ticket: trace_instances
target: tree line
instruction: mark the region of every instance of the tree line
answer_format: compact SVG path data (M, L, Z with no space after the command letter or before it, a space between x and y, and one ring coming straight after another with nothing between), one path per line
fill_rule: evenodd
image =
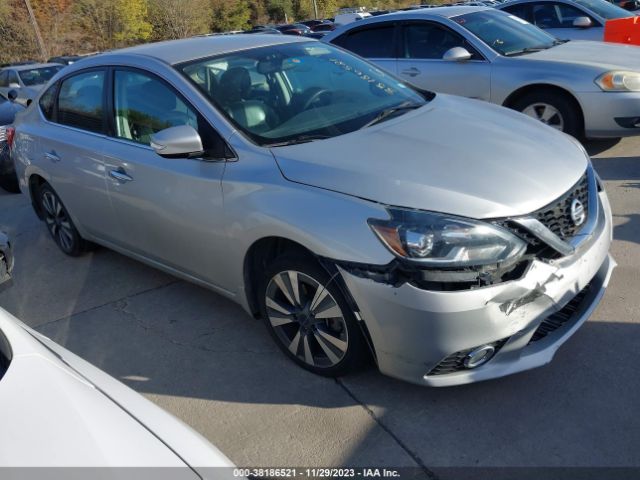
M80 54L107 50L152 41L183 38L206 33L249 29L253 25L260 24L281 23L314 18L313 0L30 0L35 19L42 35L47 57L69 54ZM46 60L41 53L25 0L0 0L0 64L24 60ZM315 0L319 18L333 17L339 7L361 6L344 0ZM379 9L398 8L420 2L416 0L367 0L366 6Z

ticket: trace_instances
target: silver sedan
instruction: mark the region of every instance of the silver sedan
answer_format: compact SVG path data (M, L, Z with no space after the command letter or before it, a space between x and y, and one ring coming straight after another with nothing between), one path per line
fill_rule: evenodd
M383 373L424 385L451 385L498 377L545 364L588 317L601 299L615 263L608 254L612 232L609 202L584 150L575 140L517 112L464 98L420 92L364 60L328 44L289 36L233 35L151 44L95 57L65 68L26 111L18 116L13 151L21 187L61 250L77 256L96 242L230 297L263 322L285 354L304 368L322 375L343 375L372 357Z
M640 134L640 47L581 41L560 41L522 19L496 9L477 7L448 7L392 14L361 21L331 32L323 40L343 47L371 60L420 88L485 100L515 109L576 137L620 137Z

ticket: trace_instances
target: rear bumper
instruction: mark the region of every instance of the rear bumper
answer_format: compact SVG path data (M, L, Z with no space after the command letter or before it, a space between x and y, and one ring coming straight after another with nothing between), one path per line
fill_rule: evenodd
M585 123L585 137L592 138L622 137L640 135L640 92L588 92L579 94L579 98L583 111Z
M408 283L395 287L341 270L345 282L358 307L370 335L381 372L417 384L433 386L450 386L495 378L541 366L551 361L556 351L586 320L596 307L603 295L616 263L608 254L612 237L611 214L606 195L600 194L602 216L591 238L575 254L550 263L535 260L521 279L497 285L469 290L448 292L422 290ZM457 353L494 342L503 342L500 349L490 361L480 367L441 374L432 373L441 362ZM561 327L535 342L530 342L543 321L573 300L588 285L588 291L569 319Z

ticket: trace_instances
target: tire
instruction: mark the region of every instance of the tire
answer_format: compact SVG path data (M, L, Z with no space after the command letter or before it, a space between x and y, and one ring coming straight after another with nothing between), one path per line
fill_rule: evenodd
M583 127L579 107L569 96L557 92L540 90L531 92L518 99L512 106L513 109L537 119L576 138L581 138L583 134Z
M64 253L70 256L78 256L85 252L88 247L88 243L81 237L62 202L51 186L44 182L39 188L37 192L37 197L38 205L42 212L47 229L58 246Z
M362 333L353 313L336 282L332 281L328 273L316 262L304 256L296 255L284 255L273 261L265 270L258 291L261 315L271 335L284 353L297 364L307 370L320 375L330 377L342 376L355 370L363 365L368 356L367 346ZM292 287L298 283L297 295Z
M20 193L20 191L17 177L14 172L14 174L6 174L0 175L0 187L6 191L10 193Z

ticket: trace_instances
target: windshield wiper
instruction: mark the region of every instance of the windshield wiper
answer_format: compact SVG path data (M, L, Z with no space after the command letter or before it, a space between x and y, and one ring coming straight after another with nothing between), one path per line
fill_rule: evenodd
M537 52L549 49L550 48L555 45L555 43L550 46L528 47L518 50L516 50L504 53L504 56L515 56L524 54Z
M303 134L290 139L285 141L271 143L269 144L265 144L262 146L269 147L278 147L306 143L318 140L328 139L333 137L328 135L318 134Z
M363 125L360 129L364 129L374 125L386 119L392 115L399 112L411 110L419 108L423 106L423 104L418 104L410 102L404 102L394 107L388 108L381 111L371 120Z

